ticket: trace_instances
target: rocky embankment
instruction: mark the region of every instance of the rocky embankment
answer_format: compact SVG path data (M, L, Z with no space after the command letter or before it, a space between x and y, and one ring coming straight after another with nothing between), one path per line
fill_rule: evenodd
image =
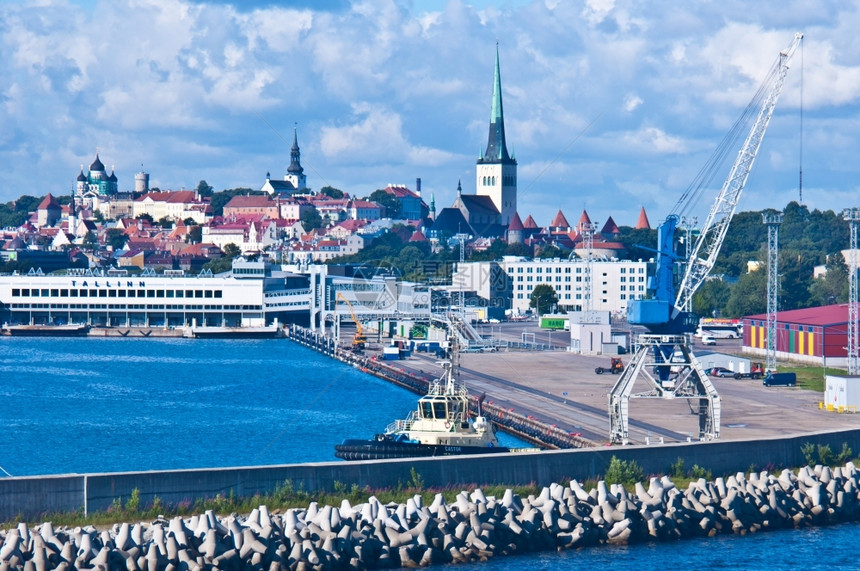
M725 533L743 534L770 529L823 525L860 519L860 473L851 462L842 467L804 467L796 474L786 469L778 476L763 472L693 482L685 489L678 489L668 477L651 479L648 489L637 483L634 493L600 482L588 492L575 481L566 486L551 484L537 497L521 498L509 490L500 498L485 496L480 489L460 494L448 505L440 493L430 505L423 505L419 495L400 505L383 505L375 498L354 507L345 499L339 507L310 505L305 509L291 509L276 515L263 506L246 516L217 517L214 513L143 523L115 525L111 530L99 531L92 527L56 530L49 522L30 528L25 524L0 532L0 569L121 569L154 571L164 569L352 569L429 566L434 564L484 560L499 555L619 543L672 540Z

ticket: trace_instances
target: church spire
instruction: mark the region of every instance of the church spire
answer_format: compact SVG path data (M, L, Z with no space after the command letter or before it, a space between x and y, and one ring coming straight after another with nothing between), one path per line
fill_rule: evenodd
M488 144L483 157L483 162L510 162L511 158L506 147L501 87L498 42L496 48L495 72L489 131Z
M291 162L287 170L288 173L299 176L303 173L303 169L300 164L300 150L297 141L297 125L294 125L294 140L292 145L290 154L291 158Z

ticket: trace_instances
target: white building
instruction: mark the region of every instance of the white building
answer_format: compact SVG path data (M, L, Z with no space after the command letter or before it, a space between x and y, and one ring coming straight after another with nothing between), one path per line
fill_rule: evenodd
M500 261L486 262L464 262L456 265L451 288L455 290L474 291L494 306L502 304L516 314L528 311L531 295L536 285L545 284L551 286L556 292L560 308L572 310L585 310L586 289L589 264L580 259L536 259L507 256ZM626 313L629 300L645 298L647 289L648 261L609 260L591 262L591 310L606 311L616 315ZM549 313L554 308L540 308L540 313Z

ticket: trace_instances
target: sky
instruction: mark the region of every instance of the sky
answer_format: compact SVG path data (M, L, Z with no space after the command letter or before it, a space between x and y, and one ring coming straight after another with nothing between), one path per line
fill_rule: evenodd
M217 190L239 187L261 188L269 171L274 179L285 176L295 127L309 186L316 191L327 184L362 197L393 182L413 188L420 177L425 202L433 195L438 209L453 204L459 180L465 193L475 193L475 161L487 144L496 45L499 52L507 145L518 161L518 212L546 226L560 208L573 225L584 209L597 225L612 217L618 225L635 225L642 206L654 226L670 212L750 100L777 57L799 31L804 34L738 210L780 209L800 197L810 209L831 210L860 206L860 120L860 7L854 2L803 0L646 1L642 0L372 0L212 1L168 0L0 0L0 202L23 195L69 195L82 164L86 170L97 152L108 169L115 168L121 190L132 190L134 173L145 170L160 189L193 189L203 179ZM727 165L689 212L703 220L729 171Z

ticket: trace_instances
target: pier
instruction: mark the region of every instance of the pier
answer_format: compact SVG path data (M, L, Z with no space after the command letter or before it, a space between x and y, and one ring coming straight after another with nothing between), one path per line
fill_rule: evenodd
M287 335L288 339L320 352L420 395L426 394L430 382L437 377L410 369L401 368L351 350L339 347L336 338L298 326L290 326ZM597 446L595 442L590 441L580 435L570 433L555 425L536 419L486 400L481 406L481 413L494 422L499 429L532 443L547 449L560 449L583 448ZM473 411L477 412L478 398L473 390L470 399L470 404Z

